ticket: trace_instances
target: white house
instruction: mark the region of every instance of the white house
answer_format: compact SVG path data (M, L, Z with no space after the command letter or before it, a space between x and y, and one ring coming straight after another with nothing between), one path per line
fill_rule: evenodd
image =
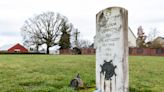
M136 41L137 37L135 36L133 32L130 28L129 26L128 31L128 46L131 47L136 47Z
M50 50L50 54L60 54L59 48L61 47L58 45L55 46L51 47Z

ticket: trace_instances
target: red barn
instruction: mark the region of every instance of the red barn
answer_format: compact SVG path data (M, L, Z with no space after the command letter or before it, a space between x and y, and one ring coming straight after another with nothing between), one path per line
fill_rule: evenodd
M11 45L7 45L0 48L1 51L6 51L10 53L16 52L25 53L29 51L25 48L25 47L18 43L17 44Z

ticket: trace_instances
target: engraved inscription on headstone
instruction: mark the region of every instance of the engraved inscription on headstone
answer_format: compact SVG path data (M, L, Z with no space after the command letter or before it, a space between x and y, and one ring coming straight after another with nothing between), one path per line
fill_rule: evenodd
M97 90L99 90L102 92L128 92L128 17L127 10L124 9L119 7L113 7L100 11L96 16L96 35L95 39L96 57L96 84Z

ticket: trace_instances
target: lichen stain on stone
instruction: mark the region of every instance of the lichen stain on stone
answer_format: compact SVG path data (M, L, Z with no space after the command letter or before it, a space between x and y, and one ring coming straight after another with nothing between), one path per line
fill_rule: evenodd
M99 19L102 19L104 15L104 13L102 12L99 17Z
M109 8L105 11L111 14L112 10L113 9Z
M98 23L100 27L104 27L105 26L107 21L105 15L104 17L104 12L101 12L98 17Z

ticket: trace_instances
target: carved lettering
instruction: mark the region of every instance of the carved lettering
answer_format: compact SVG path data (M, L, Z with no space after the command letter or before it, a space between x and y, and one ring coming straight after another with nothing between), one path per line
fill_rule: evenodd
M96 85L97 89L101 90L101 92L127 92L125 88L127 88L128 83L126 80L125 82L121 79L126 79L129 77L125 76L129 73L124 74L127 69L125 61L127 57L126 53L127 51L125 44L129 43L128 42L127 35L127 30L128 26L127 24L127 20L125 21L124 17L126 16L127 18L127 12L125 9L117 7L112 7L99 12L96 16L96 38L95 36L96 42ZM118 89L121 88L123 89ZM117 69L116 67L117 65Z

